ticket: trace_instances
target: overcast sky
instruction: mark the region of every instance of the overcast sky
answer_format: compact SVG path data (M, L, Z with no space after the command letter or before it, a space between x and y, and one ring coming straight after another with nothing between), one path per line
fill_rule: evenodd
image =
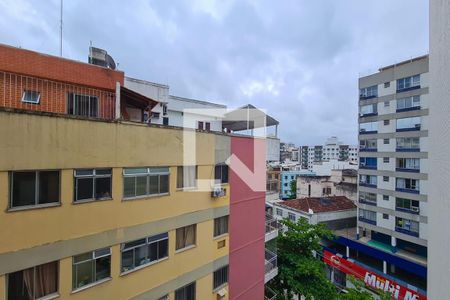
M252 0L218 1L196 0L150 0L108 1L66 0L64 4L64 42L63 56L86 62L90 40L97 47L106 49L128 76L170 85L170 94L225 104L233 108L249 103L268 110L268 113L280 121L279 136L282 140L302 144L322 144L327 137L334 135L347 143L357 143L357 78L382 66L423 54L428 53L428 0ZM59 55L59 0L48 1L2 0L0 4L0 42L55 55Z

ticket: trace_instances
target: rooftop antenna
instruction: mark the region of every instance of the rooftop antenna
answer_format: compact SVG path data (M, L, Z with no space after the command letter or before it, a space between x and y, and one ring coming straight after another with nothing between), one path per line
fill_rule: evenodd
M62 58L63 44L63 0L61 0L60 3L60 55Z

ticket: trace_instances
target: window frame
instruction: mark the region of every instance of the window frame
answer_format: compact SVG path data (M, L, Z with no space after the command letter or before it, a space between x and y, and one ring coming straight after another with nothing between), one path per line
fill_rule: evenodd
M228 184L229 182L229 166L225 163L219 163L214 166L214 180L216 181L220 180L221 181L217 184ZM217 174L217 169L220 168L220 179L218 178ZM225 175L224 173L226 169L226 180L224 180Z
M157 197L165 196L170 195L170 167L146 167L138 168L132 167L134 168L123 168L122 173L123 184L122 185L122 199L125 201L129 200L146 198ZM134 196L125 196L125 178L135 178L134 183ZM137 184L136 182L138 177L144 177L145 175L146 181L146 190L145 194L141 195L137 195ZM159 177L158 178L158 193L150 193L150 178L155 176ZM167 192L161 193L161 176L167 176ZM126 174L127 171L136 170L143 170L147 170L144 172L130 173Z
M57 169L46 169L42 170L17 171L9 171L9 192L8 211L24 210L29 209L43 208L57 206L61 206L61 170ZM34 197L35 199L34 204L32 205L13 206L14 192L13 193L14 187L14 173L35 173L35 181L34 179L35 193ZM58 201L40 204L39 203L40 194L39 196L40 174L42 172L58 172Z
M288 212L288 220L293 221L291 222L295 222L297 221L296 218L295 214L291 212Z
M217 269L213 272L213 291L216 291L222 288L228 284L229 276L229 265L227 265Z
M177 176L176 189L179 190L187 190L196 189L198 186L198 165L187 165L185 166L177 166ZM192 186L185 186L184 173L185 173L183 169L187 167L195 167L195 172L194 185ZM181 167L182 178L181 176L182 183L181 181L181 186L179 186L180 181L179 183L180 176L179 178L180 169Z
M82 286L75 287L75 283L78 279L77 276L71 275L73 276L72 281L72 291L74 292L86 289L87 288L101 283L112 279L111 272L111 263L112 254L111 247L102 248L87 252L72 256L72 274L76 272L74 268L77 266L87 262L92 262L93 270L92 268L93 281ZM105 257L109 257L109 276L98 280L96 280L96 265L97 259L103 258ZM75 262L75 257L88 254L90 253L92 258L79 261ZM107 254L96 255L96 252L107 249L108 250Z
M79 203L99 201L109 200L113 199L112 191L113 175L112 168L96 168L90 169L84 168L82 169L75 169L73 174L74 178L74 194L73 203ZM91 178L93 182L92 185L92 198L83 199L77 200L78 192L78 178ZM109 197L95 198L96 192L96 178L110 178L110 186ZM82 171L84 170L92 170L92 175L77 175L77 171ZM95 174L100 170L110 170L110 174Z
M165 260L169 258L169 250L170 244L168 232L164 232L150 236L148 236L134 240L131 240L120 244L120 274L123 275L139 270L146 267L160 262ZM139 248L146 248L147 252L145 259L149 261L140 265L136 264L135 249ZM133 268L128 269L124 271L123 258L123 254L126 252L133 252ZM148 250L151 244L156 244L158 251L158 257L155 261L150 259L150 254ZM159 258L159 243L163 241L167 241L166 255ZM135 243L141 240L145 240L145 242L131 246L126 247L126 244Z
M179 288L174 291L174 296L175 300L196 300L196 292L197 290L196 285L196 281L194 281L190 283ZM189 295L186 295L186 290L192 286L193 288L193 299L189 299ZM183 295L179 296L180 291L181 293L182 291Z
M75 92L69 92L71 91L67 92L67 103L66 101L67 109L67 114L70 115L82 117L93 118L99 118L100 114L100 104L99 97L94 95L83 94L79 94ZM75 111L76 110L75 105L75 97L77 96L84 98L82 97L87 97L89 102L88 111L88 115L80 114L76 114ZM91 107L90 109L91 101L92 99L96 99L96 109L95 114L93 117L91 114ZM72 105L72 109L73 111L71 114L70 111L70 101L73 101Z
M21 100L21 102L31 104L40 104L41 93L39 91L31 90L24 89ZM25 99L26 93L28 92L35 93L37 94L37 98L36 101L29 100Z
M218 238L229 234L229 215L224 216L220 217L214 219L213 237L216 238ZM218 224L221 222L225 222L226 226L226 230L223 232L220 230L223 224ZM226 222L224 221L222 220L226 220Z
M175 253L181 252L192 248L196 247L197 243L197 224L195 223L196 224L192 224L176 228L175 237L176 241L175 242ZM194 227L194 242L191 244L186 244L186 240L183 247L178 248L177 242L178 240L178 234L179 230L183 229L184 231L189 227Z

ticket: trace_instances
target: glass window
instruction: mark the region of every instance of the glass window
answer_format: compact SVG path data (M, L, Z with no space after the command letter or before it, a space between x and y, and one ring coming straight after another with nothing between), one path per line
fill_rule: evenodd
M419 170L420 168L420 159L418 158L397 158L397 168L415 170Z
M376 122L368 122L366 123L361 123L359 124L361 133L366 132L375 132L377 131L378 123Z
M389 144L390 142L390 140L388 139L383 139L383 143L385 144Z
M215 237L228 233L228 224L229 216L222 216L224 217L215 218L214 221L214 237Z
M389 107L390 105L390 101L385 101L384 103L384 107Z
M296 222L296 217L294 213L288 212L288 219L294 222Z
M218 181L220 182L218 183L228 183L228 176L229 170L228 165L224 164L219 164L215 166L215 180Z
M40 100L40 93L36 91L28 90L24 90L22 97L22 102L30 103L35 104L39 104Z
M400 79L397 80L397 90L400 91L402 90L420 86L420 74L418 75L412 76Z
M197 185L197 166L178 166L177 169L177 187L178 189L185 188L195 188Z
M375 157L361 157L360 160L360 166L363 167L377 167L377 158Z
M78 255L73 257L73 291L82 287L102 280L111 277L111 251L109 247Z
M384 120L384 125L386 126L390 124L390 120Z
M276 213L278 216L282 216L283 214L283 213L282 209L278 208L276 208Z
M360 148L363 149L377 149L377 139L369 139L365 140L360 140Z
M383 213L383 219L389 219L389 214L387 214Z
M75 201L86 200L91 200L108 199L112 198L111 185L111 169L86 169L82 170L76 170L74 173L75 178L74 183L75 187L74 188L75 193L74 197Z
M376 204L377 200L377 195L373 193L364 192L360 192L359 195L359 197L360 201L364 202L368 202L371 203Z
M129 168L123 170L124 182L124 198L131 198L143 196L158 195L163 195L169 193L169 167L152 167L150 168Z
M410 190L419 191L419 180L407 178L397 178L396 181L396 186L397 188Z
M195 300L196 298L196 282L193 282L183 287L176 290L175 293L175 300Z
M373 114L377 113L377 104L371 104L369 105L365 105L360 107L360 114L362 115Z
M397 110L407 109L411 108L415 108L420 107L420 97L418 94L417 96L413 96L404 98L397 99Z
M56 294L58 290L58 262L55 261L20 271L8 274L7 281L7 300L16 300L20 299L33 300Z
M228 283L228 265L214 271L213 276L213 289L216 289Z
M195 245L196 243L196 224L192 224L192 225L187 226L176 229L176 250L184 249L184 248Z
M385 182L389 182L389 176L383 176L383 181Z
M397 119L397 130L408 129L420 130L421 124L421 118L419 117L413 117L409 118Z
M59 180L60 172L58 171L32 171L30 172L11 172L10 176L11 184L11 189L10 198L11 196L10 208L29 206L37 206L50 203L59 203L60 187L60 178Z
M360 97L362 98L377 97L378 95L378 86L376 85L360 89Z
M360 175L360 183L367 184L376 185L377 183L377 176L373 175Z
M385 201L389 201L389 196L387 195L383 195L383 200Z
M362 209L359 209L359 217L364 219L372 221L376 221L376 212L371 211Z
M402 137L396 139L396 147L399 149L419 149L420 147L420 138L418 137Z
M409 231L418 233L419 231L419 223L415 221L410 220L398 217L396 217L396 219L395 226L398 228Z
M151 236L141 239L128 242L121 245L121 271L126 272L134 269L141 266L150 264L151 263L168 257L168 233L163 233L157 235Z
M80 116L91 117L98 117L98 98L95 96L75 94L76 93L68 93L68 114Z
M390 162L390 158L388 157L383 157L383 163L389 163Z

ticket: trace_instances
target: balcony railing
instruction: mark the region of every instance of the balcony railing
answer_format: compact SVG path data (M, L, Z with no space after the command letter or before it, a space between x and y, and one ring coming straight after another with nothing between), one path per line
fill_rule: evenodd
M272 271L273 270L277 269L277 254L267 249L265 249L265 272L266 274Z
M107 120L113 120L115 116L115 92L70 84L12 73L4 72L0 72L0 107L60 114L67 114L87 118L91 118Z
M280 225L277 220L273 218L273 216L267 213L266 216L266 223L265 232L268 233L272 232L279 229L280 227Z
M265 288L265 295L264 299L267 300L275 300L277 299L277 295L276 294L272 289L267 286Z

